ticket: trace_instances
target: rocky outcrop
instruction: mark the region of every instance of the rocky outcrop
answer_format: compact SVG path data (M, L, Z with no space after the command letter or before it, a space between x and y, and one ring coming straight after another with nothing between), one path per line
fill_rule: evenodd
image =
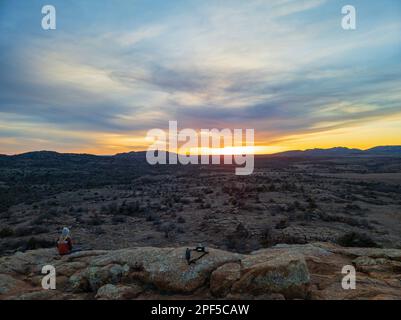
M304 258L302 254L298 254L291 252L285 252L277 255L270 252L263 252L256 255L252 255L244 258L241 263L240 278L234 282L230 290L232 293L249 294L256 296L271 293L276 293L281 294L286 298L307 298L309 293L310 275Z
M97 290L96 299L111 300L123 300L136 298L143 290L140 286L134 284L129 286L119 285L106 284Z
M217 298L238 299L401 299L401 250L391 249L344 248L327 243L314 243L302 245L278 245L272 248L260 250L247 255L232 253L210 248L209 253L190 265L185 260L185 248L156 248L150 247L132 248L110 251L84 251L61 257L52 249L41 249L0 258L0 299L154 299L194 298L213 299ZM55 290L44 290L41 285L42 277L41 270L44 265L52 265L56 268L57 286ZM356 290L344 290L340 284L344 276L341 272L344 265L353 265L356 270Z

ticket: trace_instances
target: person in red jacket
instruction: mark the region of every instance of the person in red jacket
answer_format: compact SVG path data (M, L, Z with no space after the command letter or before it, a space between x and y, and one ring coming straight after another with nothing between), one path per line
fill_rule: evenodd
M70 234L70 230L66 227L65 226L62 230L62 233L57 242L57 248L60 255L63 255L71 253L72 249L72 242Z

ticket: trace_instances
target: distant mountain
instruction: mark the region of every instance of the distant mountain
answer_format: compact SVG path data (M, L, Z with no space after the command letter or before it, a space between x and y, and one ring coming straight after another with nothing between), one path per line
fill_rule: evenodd
M401 146L376 146L378 147L374 147L365 151L365 153L377 155L400 155L401 157Z
M134 151L130 151L132 152L120 153L119 153L113 156L114 157L120 159L134 159L136 160L141 159L145 159L146 157L146 151L140 151L136 152Z
M124 159L141 160L141 159L145 160L146 158L147 151L140 151L134 152L136 151L130 151L132 152L120 153L119 153L111 157L113 157L119 159ZM168 159L170 152L166 151L166 158ZM170 153L173 155L176 153Z
M67 160L73 162L99 160L127 160L146 161L146 151L119 153L112 156L103 156L87 154L64 153L60 153L52 151L35 151L16 155L6 155L0 154L0 159L8 161L13 159L27 161L31 160L36 161L63 161ZM378 146L366 150L362 150L353 148L339 147L324 149L317 148L304 150L293 150L264 156L273 157L336 157L359 156L401 156L401 146Z
M87 154L61 153L56 152L52 151L35 151L16 155L6 155L0 156L0 165L11 165L17 167L22 165L53 166L62 166L67 164L72 165L79 166L85 163L95 163L100 161L98 160L106 160L111 157L98 156Z
M92 159L97 157L99 156L88 154L65 153L60 153L53 151L32 151L34 152L29 152L21 154L10 156L8 157L11 157L23 160L63 160L67 159L72 160L77 159L75 160L82 159Z
M325 157L330 156L347 156L363 154L363 151L359 149L351 149L343 147L334 147L336 148L325 149L321 149L317 148L313 149L308 149L304 151L300 150L296 150L288 151L283 152L274 154L274 156L298 157L317 157L321 156Z
M378 146L367 150L363 150L354 148L338 147L326 149L322 149L316 148L317 149L297 150L287 151L279 153L273 154L273 156L286 157L335 157L358 156L367 156L365 155L374 156L401 156L401 146Z
M14 157L19 159L36 160L47 159L45 160L52 159L56 159L64 157L64 154L52 151L35 151L31 152L28 152L12 156L10 157Z

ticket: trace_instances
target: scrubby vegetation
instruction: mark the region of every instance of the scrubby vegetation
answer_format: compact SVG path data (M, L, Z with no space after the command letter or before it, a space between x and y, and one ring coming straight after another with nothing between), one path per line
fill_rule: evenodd
M401 185L396 178L401 169L401 159L376 158L346 159L317 159L256 158L256 168L254 174L247 176L235 176L233 166L150 166L145 163L143 154L128 154L111 157L99 157L87 155L61 155L53 153L41 152L12 157L0 157L0 254L38 246L51 246L64 225L70 226L76 244L96 249L114 249L131 246L162 246L202 244L232 251L245 253L282 243L299 244L317 241L337 242L345 246L373 246L394 247L401 246L400 221L396 213L401 211Z
M368 235L355 232L351 232L341 236L337 239L337 243L345 247L379 247L379 245L373 240Z

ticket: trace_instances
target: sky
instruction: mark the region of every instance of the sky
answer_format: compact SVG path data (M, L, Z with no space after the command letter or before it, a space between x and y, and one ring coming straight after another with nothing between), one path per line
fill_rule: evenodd
M343 146L364 149L379 145L401 145L401 1L397 0L246 0L118 0L114 1L62 0L0 0L0 153L13 154L37 150L102 154L146 150L149 143L145 138L148 130L155 128L168 128L168 120L177 120L180 128L207 129L239 128L255 130L255 143L259 153L270 153L288 150ZM56 30L43 30L41 8L49 3L56 8ZM343 30L341 8L348 4L356 7L356 30Z

